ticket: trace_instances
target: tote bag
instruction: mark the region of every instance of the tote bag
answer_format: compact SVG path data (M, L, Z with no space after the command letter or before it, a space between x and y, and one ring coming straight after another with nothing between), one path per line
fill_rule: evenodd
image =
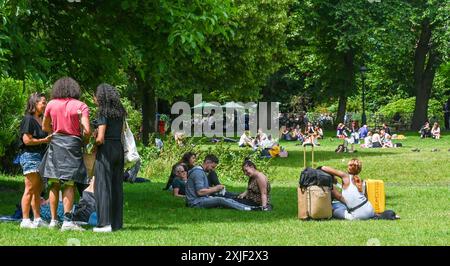
M130 129L126 120L127 119L124 119L123 128L122 140L124 151L124 160L125 168L127 168L131 166L141 159L138 153L137 148L134 137Z

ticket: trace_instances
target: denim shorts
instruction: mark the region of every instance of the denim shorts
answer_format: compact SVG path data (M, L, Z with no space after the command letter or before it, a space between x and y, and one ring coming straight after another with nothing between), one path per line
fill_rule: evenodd
M23 170L23 174L26 175L30 173L34 173L39 172L38 169L43 157L41 153L29 152L25 152L21 154L20 159L20 164Z

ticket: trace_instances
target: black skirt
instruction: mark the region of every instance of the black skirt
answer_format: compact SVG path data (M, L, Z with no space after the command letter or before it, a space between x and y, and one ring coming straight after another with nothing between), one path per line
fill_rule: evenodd
M73 181L77 183L88 184L88 178L86 168L84 164L82 153L82 139L76 136L58 134L54 134L42 161L39 170L41 176L45 179L54 178L66 181Z

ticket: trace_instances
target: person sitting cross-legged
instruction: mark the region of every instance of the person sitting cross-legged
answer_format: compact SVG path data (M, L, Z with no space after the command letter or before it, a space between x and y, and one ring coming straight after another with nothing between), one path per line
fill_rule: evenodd
M217 185L209 188L209 184L207 174L208 173L215 170L219 162L218 158L215 155L209 154L204 159L202 166L197 166L189 171L189 177L186 186L186 204L188 207L201 208L210 208L223 207L237 209L237 210L252 211L251 207L240 203L230 198L214 196L215 193L220 192L225 192L225 187L222 185Z
M428 121L426 121L424 125L422 127L419 132L421 136L421 138L433 137L432 136L430 125Z

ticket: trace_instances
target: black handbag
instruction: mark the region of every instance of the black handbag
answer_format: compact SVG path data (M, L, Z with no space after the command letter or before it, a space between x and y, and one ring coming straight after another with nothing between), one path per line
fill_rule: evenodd
M315 169L308 167L301 172L300 177L299 184L301 188L304 188L315 185L318 186L323 186L332 188L333 186L333 181L334 179L332 175L327 173L320 169Z

